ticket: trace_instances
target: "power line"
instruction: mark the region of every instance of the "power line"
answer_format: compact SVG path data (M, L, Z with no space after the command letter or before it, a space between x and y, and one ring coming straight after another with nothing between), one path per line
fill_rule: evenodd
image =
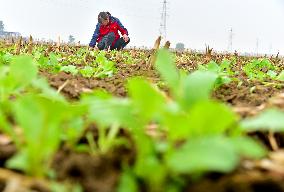
M163 4L162 7L161 20L160 25L160 29L159 31L162 38L165 39L167 38L167 15L168 17L167 10L167 4L168 4L167 0L165 0L161 3Z
M233 29L231 28L229 32L229 36L228 47L228 52L232 52L233 50L233 38L234 34L233 33Z
M272 49L273 47L271 42L269 45L269 54L272 54Z
M258 56L259 50L259 38L257 38L256 41L256 53Z

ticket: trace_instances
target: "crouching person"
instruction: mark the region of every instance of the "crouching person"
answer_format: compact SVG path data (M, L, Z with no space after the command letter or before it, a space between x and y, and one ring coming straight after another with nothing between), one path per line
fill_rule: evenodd
M96 28L89 45L91 47L95 47L97 43L97 48L100 50L108 50L108 49L112 50L117 49L115 50L120 50L124 48L130 41L127 30L122 24L118 18L114 17L108 12L100 12L98 16L98 23L96 26ZM119 32L121 33L122 37L120 36Z

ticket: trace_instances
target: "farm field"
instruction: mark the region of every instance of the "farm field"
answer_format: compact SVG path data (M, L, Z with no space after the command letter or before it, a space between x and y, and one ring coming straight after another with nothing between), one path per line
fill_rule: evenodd
M204 54L193 52L178 52L161 49L146 50L132 49L120 51L97 51L84 46L56 45L30 42L0 43L0 191L10 192L17 191L68 191L133 192L137 191L166 192L188 191L192 192L207 191L226 192L233 191L258 192L267 189L274 191L284 191L283 179L284 175L284 59L278 56L264 57L247 57L236 54L218 54L208 48Z

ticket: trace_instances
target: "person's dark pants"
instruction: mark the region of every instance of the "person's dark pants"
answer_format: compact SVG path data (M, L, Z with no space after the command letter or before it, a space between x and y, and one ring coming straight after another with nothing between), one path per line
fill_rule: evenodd
M130 38L126 43L122 37L118 39L113 46L112 45L110 49L112 50L116 50L114 49L119 50L120 50L124 48L130 41Z
M97 46L99 50L105 50L109 48L112 44L115 39L115 35L112 31L111 33L109 33L102 38L100 42L99 42Z
M125 42L123 38L118 39L112 47L112 45L115 39L115 34L112 32L104 36L98 44L97 46L99 50L106 50L110 47L111 50L118 49L116 50L120 50L124 48L130 41L130 40L129 38L128 42Z

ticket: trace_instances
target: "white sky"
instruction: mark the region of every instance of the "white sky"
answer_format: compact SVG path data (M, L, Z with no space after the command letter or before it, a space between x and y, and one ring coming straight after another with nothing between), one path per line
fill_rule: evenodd
M266 53L275 53L279 50L283 55L284 51L284 0L173 0L168 0L168 38L174 47L177 42L183 42L187 48L200 49L204 49L206 43L217 50L225 50L228 48L229 32L230 28L233 28L233 49L243 52L256 52L257 39L259 39L259 52ZM56 39L59 34L65 41L71 33L75 38L83 43L89 43L97 21L97 14L101 11L110 11L112 15L118 17L130 33L131 43L132 46L152 46L159 33L160 17L160 13L162 9L162 0L72 0L0 0L0 20L4 21L6 31L16 31L26 36L30 34L36 37L50 39Z

